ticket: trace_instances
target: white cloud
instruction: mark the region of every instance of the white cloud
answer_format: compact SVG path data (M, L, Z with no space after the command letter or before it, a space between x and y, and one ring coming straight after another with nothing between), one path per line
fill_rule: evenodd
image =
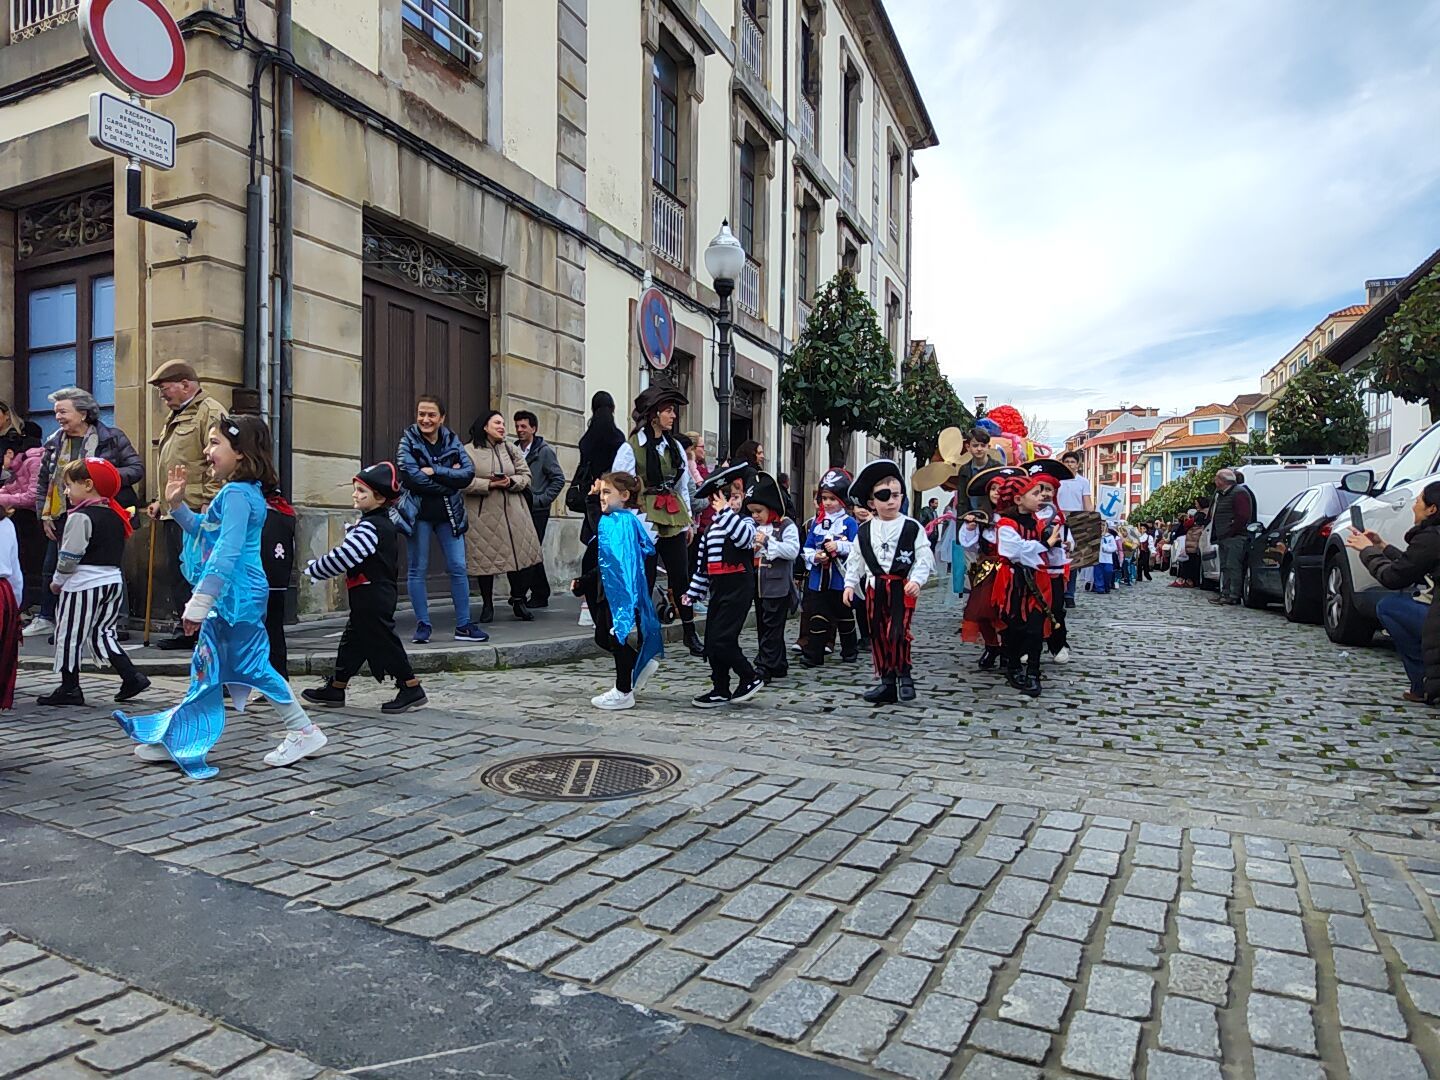
M890 11L940 134L941 146L917 156L914 334L931 339L964 396L987 393L1045 417L1057 442L1080 425L1086 408L1124 401L1178 409L1258 390L1260 376L1330 307L1358 301L1365 278L1406 273L1440 243L1440 0L1392 0L1382 6L1311 0L1170 0L1024 0L891 0Z

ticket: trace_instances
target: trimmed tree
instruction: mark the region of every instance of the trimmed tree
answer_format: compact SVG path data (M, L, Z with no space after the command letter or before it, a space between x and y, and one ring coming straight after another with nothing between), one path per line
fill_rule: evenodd
M1440 415L1440 268L1420 282L1387 321L1384 329L1377 338L1374 352L1367 367L1371 387L1409 402L1426 404L1433 415Z
M914 455L918 464L923 465L931 460L937 449L939 432L948 427L968 428L973 422L973 418L956 393L950 381L940 370L933 356L911 354L904 359L900 384L893 391L881 432L884 441Z
M1284 393L1269 414L1269 442L1272 453L1285 456L1343 455L1363 453L1368 443L1367 419L1359 390L1354 380L1327 361L1319 360L1307 367L1285 386Z
M845 461L850 437L855 432L880 432L892 404L896 369L893 354L879 327L875 311L864 294L859 291L849 270L843 269L820 290L795 348L786 361L780 381L782 419L793 425L827 424L830 462Z

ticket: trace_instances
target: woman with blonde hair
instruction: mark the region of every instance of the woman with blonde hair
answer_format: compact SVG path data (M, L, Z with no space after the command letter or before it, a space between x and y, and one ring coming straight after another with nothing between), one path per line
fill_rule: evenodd
M510 587L509 602L517 619L530 622L534 616L523 602L528 584L527 570L541 561L541 551L531 512L528 493L532 478L524 453L506 439L505 416L493 408L472 424L465 448L474 465L475 477L464 491L468 525L465 535L467 572L478 579L483 603L478 622L491 622L494 616L493 591L495 574L506 573Z

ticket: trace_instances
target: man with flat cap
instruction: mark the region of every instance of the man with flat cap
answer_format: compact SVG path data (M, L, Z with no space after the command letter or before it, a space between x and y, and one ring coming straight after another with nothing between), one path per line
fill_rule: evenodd
M186 505L197 513L203 511L218 493L220 485L210 473L204 452L208 442L210 427L227 415L224 406L204 392L194 367L183 359L173 359L158 365L147 381L157 388L160 399L169 410L157 447L158 474L163 480L174 466L183 466L187 469ZM166 549L174 559L174 573L166 576L174 582L171 596L177 619L189 597L190 589L179 569L179 554L184 540L180 529L158 501L150 504L146 511L153 522L163 522L167 542ZM194 648L195 638L182 633L155 643L161 649L188 650Z

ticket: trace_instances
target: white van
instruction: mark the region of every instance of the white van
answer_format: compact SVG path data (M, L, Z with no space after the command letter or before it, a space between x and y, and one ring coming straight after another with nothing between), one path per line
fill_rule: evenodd
M1276 513L1300 492L1324 483L1339 483L1346 474L1355 471L1355 464L1346 464L1337 458L1325 461L1310 459L1275 462L1271 459L1263 459L1257 463L1247 462L1236 468L1244 474L1244 483L1255 496L1256 522L1262 526L1272 520ZM1201 541L1202 582L1218 586L1220 578L1219 546L1212 538L1212 526L1207 525Z

